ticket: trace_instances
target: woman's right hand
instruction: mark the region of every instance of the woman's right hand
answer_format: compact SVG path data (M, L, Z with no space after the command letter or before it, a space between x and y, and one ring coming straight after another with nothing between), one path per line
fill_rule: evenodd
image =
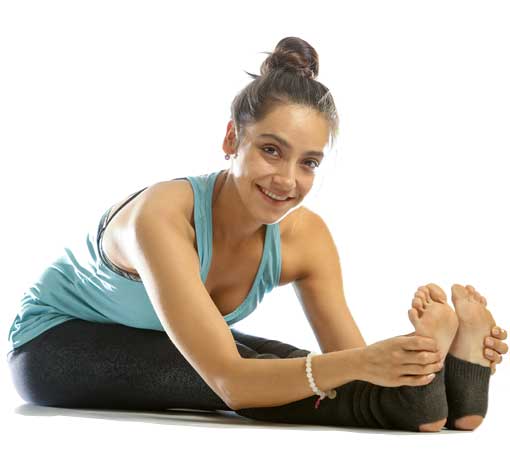
M429 374L436 373L442 369L441 354L438 350L437 341L433 338L417 335L409 335L390 338L370 345L363 348L361 358L361 379L370 383L386 387L413 386L419 386L429 384L434 378L428 378Z

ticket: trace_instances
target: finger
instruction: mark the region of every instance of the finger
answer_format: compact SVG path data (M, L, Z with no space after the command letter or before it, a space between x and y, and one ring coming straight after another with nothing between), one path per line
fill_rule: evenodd
M508 351L508 345L498 339L489 336L485 338L485 346L499 353L500 354L506 354Z
M424 385L428 384L432 382L435 376L435 374L432 378L427 375L404 375L399 377L399 383L402 387L402 385L413 386Z
M489 348L485 348L484 351L484 357L489 360L492 361L497 362L499 358L499 354L495 351L494 350Z
M409 375L426 375L439 372L443 367L442 361L426 365L420 365L414 364L406 365L402 370L402 374Z
M490 366L491 370L492 373L490 374L494 374L496 371L496 362L491 362Z
M507 338L507 331L497 326L496 326L492 328L492 335L497 338L503 340Z
M442 359L441 352L417 351L408 351L404 353L403 359L401 364L404 365L426 366L427 365L439 363Z
M411 351L422 350L433 352L437 352L438 350L437 342L434 338L416 335L403 338L403 342L402 349Z

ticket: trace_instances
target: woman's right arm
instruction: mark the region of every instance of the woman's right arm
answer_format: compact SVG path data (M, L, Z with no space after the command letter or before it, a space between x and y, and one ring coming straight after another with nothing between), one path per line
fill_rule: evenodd
M317 387L324 392L355 380L361 380L386 387L419 386L430 383L433 379L426 377L431 373L439 371L442 367L437 363L441 358L436 341L432 338L414 335L415 336L399 336L378 342L369 346L336 351L313 356L312 361L312 373ZM309 397L314 395L308 381L305 370L306 357L286 359L243 359L234 372L232 387L238 402L237 408L269 407L283 405Z
M315 395L308 384L305 368L305 358L277 359L244 359L240 355L229 327L208 293L200 277L200 263L193 241L193 228L178 207L169 215L167 204L165 213L159 207L146 205L138 211L133 221L126 251L134 268L140 276L155 311L171 341L202 378L230 408L265 407L285 404ZM359 348L319 355L313 358L312 369L318 388L332 388L356 379Z
M201 281L199 260L193 244L193 230L183 213L176 210L169 220L168 210L164 213L146 208L136 216L128 251L130 259L141 278L155 311L170 339L194 369L231 409L285 405L314 395L309 385L305 369L306 358L274 359L245 359L240 356L230 329ZM312 371L317 387L325 391L358 379L370 380L376 384L378 379L396 382L396 374L404 369L386 369L385 365L393 367L410 358L394 354L404 350L404 346L418 346L418 341L434 340L417 336L407 337L403 336L365 347L325 353L312 357ZM379 358L381 369L372 375L367 367ZM415 385L425 384L420 376L420 382L409 379L406 384ZM411 365L404 365L409 372Z

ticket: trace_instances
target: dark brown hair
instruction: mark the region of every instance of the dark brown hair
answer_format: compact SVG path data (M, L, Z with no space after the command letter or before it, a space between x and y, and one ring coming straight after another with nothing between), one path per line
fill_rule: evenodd
M330 126L330 147L334 145L338 132L338 116L333 98L328 88L316 80L319 73L319 64L317 51L308 43L297 37L287 37L279 41L273 52L263 52L269 55L262 64L260 68L261 76L244 71L255 80L250 83L236 95L231 105L231 118L234 123L237 137L236 151L244 135L244 128L259 121L277 104L297 104L312 108L324 115Z

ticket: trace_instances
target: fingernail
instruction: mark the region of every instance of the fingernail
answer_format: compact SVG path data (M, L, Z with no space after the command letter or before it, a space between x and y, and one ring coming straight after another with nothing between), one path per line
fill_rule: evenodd
M494 343L493 343L492 339L488 338L490 339L487 339L486 344L489 346L493 346Z

